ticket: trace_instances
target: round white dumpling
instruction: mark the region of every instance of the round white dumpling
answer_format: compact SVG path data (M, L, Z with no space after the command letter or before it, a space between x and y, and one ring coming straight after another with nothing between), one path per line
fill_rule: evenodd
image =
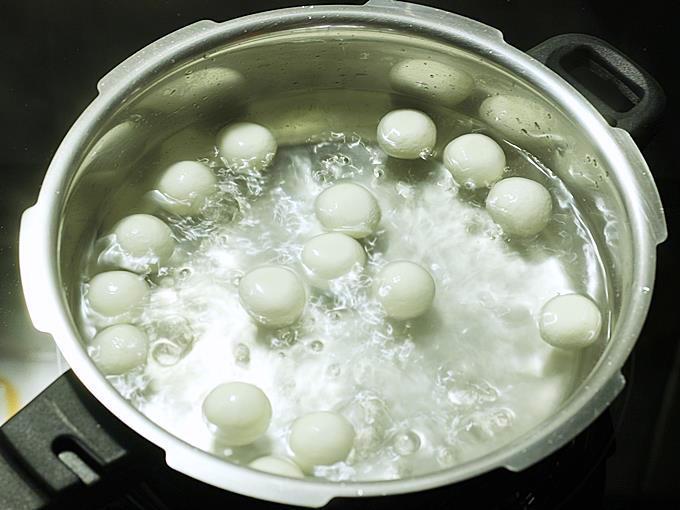
M410 59L399 62L392 67L389 74L390 83L393 89L404 94L436 102L448 106L454 106L466 99L471 93L474 87L474 79L466 72L460 69L434 61L421 59Z
M458 184L472 189L490 186L502 177L506 163L506 157L501 147L491 138L482 134L473 133L463 135L453 140L446 146L443 156L443 162Z
M362 186L349 182L341 182L331 186L318 195L315 202L315 211L318 219L325 229L343 233L357 239L365 237L374 232L381 218L381 212L377 201L371 192Z
M149 263L163 264L170 258L174 250L175 244L170 228L162 221L154 216L146 214L133 214L121 220L114 228L114 235L121 249L127 254L135 258L147 258Z
M292 478L304 478L304 472L291 460L275 456L264 456L252 461L248 466L252 468L261 471L269 473Z
M511 177L497 182L491 189L486 199L486 208L494 221L503 228L506 233L523 237L529 237L540 233L547 225L550 220L552 211L552 201L549 191L542 185L530 179L519 177Z
M260 171L270 165L277 151L278 145L272 133L265 127L255 123L245 122L239 122L227 126L220 130L217 136L217 146L220 156L229 166L241 168L246 166Z
M360 243L353 238L341 233L332 232L316 236L305 243L301 256L304 266L308 269L315 284L323 286L327 281L332 280L348 273L355 268L363 267L366 261L366 255Z
M429 116L420 111L409 109L391 111L380 120L377 130L377 142L384 152L390 156L401 159L416 159L428 156L436 144L436 126Z
M310 413L296 419L292 426L289 441L290 448L294 454L296 462L306 471L310 472L314 466L329 465L345 460L349 454L353 446L355 435L354 428L348 420L338 413L326 411Z
M196 161L180 161L169 166L163 174L158 185L158 189L166 199L161 202L162 207L169 212L180 215L194 215L199 213L207 197L215 191L217 180L211 169L205 165Z
M90 306L94 311L104 316L113 317L126 313L138 307L148 295L149 289L147 283L139 275L125 271L110 271L98 274L91 279L87 291L87 299Z
M146 362L149 344L147 335L137 327L127 324L119 324L104 329L91 340L91 356L102 372L107 375L120 375L142 365Z
M518 96L506 95L493 95L482 102L479 109L481 119L489 124L511 139L518 141L532 141L536 139L542 139L556 131L556 116L541 104L534 100Z
M579 349L587 347L596 341L599 336L602 324L601 312L595 303L587 297L577 294L568 294L554 297L545 304L540 313L539 326L541 337L552 346L564 349Z
M272 412L270 401L262 390L252 384L241 382L230 382L219 385L212 390L203 401L202 409L204 417L212 433L223 443L230 446L239 446L249 444L261 437L266 431L270 423Z
M435 283L430 273L423 267L413 262L407 261L396 261L387 264L378 274L374 283L377 298L382 305L387 315L395 319L402 320L411 319L419 316L426 312L431 306L435 295Z
M239 293L242 305L254 319L264 326L275 328L289 326L296 322L303 312L306 302L306 294L302 279L292 270L282 266L264 266L255 269L246 274L241 280L239 286Z

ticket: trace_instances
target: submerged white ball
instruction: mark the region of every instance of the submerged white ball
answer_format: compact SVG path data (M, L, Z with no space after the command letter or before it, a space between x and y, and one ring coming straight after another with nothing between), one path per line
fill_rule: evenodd
M239 293L242 305L254 319L264 326L275 328L289 326L296 322L303 312L306 302L306 293L302 280L293 270L282 266L264 266L255 269L246 274L241 280L239 286Z
M550 220L552 211L552 200L549 191L539 183L532 180L520 177L511 177L497 182L491 189L486 200L486 208L494 221L503 228L506 233L523 237L529 237L540 233L547 225Z
M535 141L544 141L545 137L556 132L557 120L557 114L552 112L545 106L535 100L518 96L504 95L492 95L483 101L478 109L481 119L511 139L525 143Z
M435 294L435 283L430 273L423 267L413 262L407 261L396 261L387 264L378 274L374 283L377 298L382 305L387 315L395 319L402 320L411 319L422 315L431 307Z
M377 142L384 152L390 156L401 159L416 159L429 155L436 144L436 126L429 116L420 111L408 109L390 111L380 120L377 130Z
M315 212L318 219L325 229L346 234L355 238L363 238L374 232L381 218L381 212L377 201L371 192L362 186L349 182L341 182L331 186L318 195L315 202Z
M207 197L215 191L217 180L211 169L205 165L196 161L180 161L169 166L162 175L158 185L158 190L168 199L161 202L161 206L170 213L181 215L193 215L199 213Z
M454 106L466 99L471 93L474 87L474 80L471 75L461 69L455 67L430 60L420 59L408 59L395 64L391 69L389 75L390 83L393 89L409 96L413 96L448 106Z
M204 417L210 429L225 445L238 446L249 444L261 437L266 431L270 423L272 412L271 404L265 393L255 385L242 382L230 382L219 385L212 390L203 401L202 409Z
M482 134L472 133L463 135L453 140L446 146L443 156L443 162L458 184L472 188L488 187L502 178L506 163L506 157L501 147L491 138Z
M264 456L252 461L248 466L252 468L261 471L269 473L292 478L304 478L304 472L290 459L273 456Z
M220 155L228 165L240 168L246 166L259 170L266 168L272 161L277 151L278 145L272 133L265 127L255 123L245 122L240 122L228 125L218 132L217 139L217 147Z
M295 461L308 473L314 466L329 465L345 460L349 454L353 446L355 435L354 428L348 420L338 413L326 411L310 413L298 418L292 425L289 441L289 445L295 456Z
M549 344L562 349L579 349L587 347L596 341L600 334L602 323L601 312L595 303L587 297L579 294L568 294L554 297L545 304L540 313L539 326L541 337Z
M121 220L114 228L114 234L118 243L123 251L134 258L148 258L150 263L163 264L170 258L174 250L175 244L170 228L162 221L154 216L146 214L133 214Z
M126 271L110 271L98 274L91 279L87 291L87 299L90 306L95 312L108 317L114 317L131 311L140 305L148 294L149 290L147 283L139 275Z
M148 350L148 337L143 331L136 327L128 324L119 324L107 328L98 333L91 341L91 354L93 359L102 372L107 375L120 375L142 365L146 362Z
M303 264L310 272L314 283L323 285L323 283L344 275L356 268L364 266L366 259L366 255L361 244L351 237L341 233L331 232L314 237L305 243L301 256Z

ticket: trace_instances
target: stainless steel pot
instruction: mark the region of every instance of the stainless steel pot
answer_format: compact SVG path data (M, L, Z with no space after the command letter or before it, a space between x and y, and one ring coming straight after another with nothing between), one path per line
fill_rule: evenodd
M396 494L451 484L500 467L519 471L556 450L592 422L624 387L620 371L640 332L650 301L654 278L656 245L667 237L663 211L652 176L629 132L611 126L589 101L547 66L504 42L501 32L472 20L424 6L384 0L371 0L364 6L302 7L258 14L222 23L202 21L164 37L123 62L98 83L99 94L73 126L56 153L45 178L37 204L23 214L20 241L20 266L25 295L35 328L51 334L71 367L95 397L128 426L165 451L168 465L192 477L233 492L273 501L316 507L334 498ZM143 416L108 383L87 355L74 315L82 250L89 243L121 187L134 196L134 166L151 146L196 120L225 119L244 116L271 126L282 143L300 142L318 131L351 129L371 139L379 113L394 104L427 102L427 98L406 98L392 90L388 78L390 66L404 58L429 58L463 68L475 76L476 90L467 103L475 107L465 112L474 118L480 99L498 93L522 98L522 115L546 114L546 124L521 131L497 125L507 139L531 150L561 177L578 199L606 264L612 328L609 341L582 354L580 379L569 398L554 415L522 436L483 457L435 473L393 481L349 483L285 479L234 465L181 441ZM643 120L650 106L643 101L632 116ZM453 113L446 105L429 104L443 116Z

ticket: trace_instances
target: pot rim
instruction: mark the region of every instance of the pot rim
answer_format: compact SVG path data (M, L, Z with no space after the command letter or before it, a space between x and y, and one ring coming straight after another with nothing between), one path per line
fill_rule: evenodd
M616 348L610 348L583 385L554 415L504 446L479 458L443 470L406 479L368 482L333 482L317 480L292 480L238 466L190 445L158 426L125 400L97 369L82 345L62 289L58 259L60 221L67 188L94 127L115 110L148 77L171 67L172 63L233 40L247 38L249 34L333 25L356 25L369 28L388 27L425 36L484 56L487 60L514 73L568 113L597 144L617 183L631 224L634 256L634 288L653 288L657 243L665 238L665 224L654 224L653 212L662 209L652 180L650 196L640 196L641 179L635 166L646 165L627 134L609 126L597 110L562 78L523 52L507 44L498 30L461 16L425 6L382 0L359 6L311 6L270 11L220 23L202 21L163 38L124 61L98 84L100 93L79 117L60 145L48 169L37 203L23 214L20 236L20 269L25 296L35 327L52 335L68 363L92 394L128 426L165 451L168 464L178 471L218 487L249 496L303 506L322 506L335 497L373 496L417 491L457 482L500 467L518 471L553 452L586 427L607 407L624 385L620 371L641 330L651 298L651 291L633 294L630 306L640 313L622 314L616 326Z

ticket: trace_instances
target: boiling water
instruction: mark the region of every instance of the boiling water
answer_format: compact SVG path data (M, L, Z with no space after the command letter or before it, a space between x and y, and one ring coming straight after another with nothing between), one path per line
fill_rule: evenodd
M266 453L287 455L287 433L295 417L317 410L336 410L348 418L357 432L354 448L346 462L316 468L315 475L333 480L370 480L399 478L438 470L485 454L532 428L555 411L574 387L580 355L554 349L540 339L535 320L542 305L558 293L579 292L594 296L606 310L604 278L594 242L581 222L572 197L562 183L528 153L505 142L509 174L530 177L549 187L555 208L550 226L535 240L506 239L483 208L484 193L458 189L439 161L389 161L381 151L352 134L327 133L304 145L281 147L271 168L261 173L239 173L225 169L213 152L205 152L203 161L213 167L220 179L220 192L211 198L200 221L166 216L179 245L168 266L148 278L153 287L149 304L134 322L147 331L152 342L148 363L141 372L110 378L120 392L153 421L189 443L243 465ZM308 304L302 320L293 327L272 331L258 328L239 304L238 283L243 274L260 263L286 264L304 274L299 260L303 244L322 230L314 215L314 199L327 185L348 178L369 188L381 204L382 220L377 234L362 241L369 257L364 271L335 281L327 292L308 287ZM246 381L261 387L271 401L274 413L267 435L248 447L228 448L214 441L201 416L201 401L212 388L226 381ZM386 262L406 258L429 268L437 284L433 308L422 318L403 322L387 320L371 296L371 279ZM92 250L84 279L111 265L101 240ZM83 332L90 339L101 322L82 302Z

